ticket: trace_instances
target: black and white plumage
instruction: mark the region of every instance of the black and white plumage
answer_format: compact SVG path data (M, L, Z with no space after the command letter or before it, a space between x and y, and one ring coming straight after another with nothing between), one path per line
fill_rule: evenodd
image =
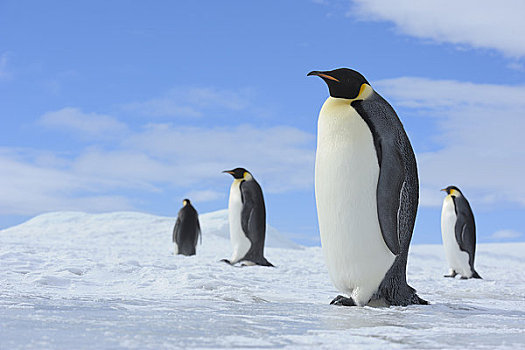
M392 107L375 91L361 74L353 70L343 68L330 71L314 71L307 74L321 77L329 87L330 95L324 104L319 115L315 175L315 189L321 242L331 279L337 289L350 297L339 296L331 302L336 305L361 306L376 302L391 305L428 304L406 283L406 267L409 246L415 221L418 203L418 177L415 156L403 126Z
M476 230L474 216L469 203L460 190L455 186L449 186L441 191L446 191L447 195L444 200L442 209L441 224L442 237L447 261L450 269L449 274L444 277L454 277L459 273L462 279L475 278L481 278L474 268L474 263L476 244Z
M230 174L235 178L230 188L229 206L229 214L230 236L233 252L231 260L223 259L227 263L234 264L241 262L242 265L251 265L274 266L264 258L264 248L266 228L266 215L264 199L261 187L250 173L245 168L235 168L237 169L223 171Z
M196 253L196 245L200 236L202 241L200 225L197 212L191 203L189 199L183 199L183 207L179 210L177 219L173 231L172 241L174 242L175 248L175 254L180 254L188 256L195 255Z

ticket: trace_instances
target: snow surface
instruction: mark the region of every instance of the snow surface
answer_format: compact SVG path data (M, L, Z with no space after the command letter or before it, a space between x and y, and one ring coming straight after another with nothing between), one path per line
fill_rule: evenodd
M96 215L72 212L63 212L41 215L21 225L0 231L0 349L151 349L196 348L391 349L425 348L434 349L525 349L525 243L479 245L476 266L484 280L445 279L441 276L448 270L441 245L416 245L411 248L408 272L409 283L433 305L383 308L330 306L329 301L338 294L331 283L319 247L306 248L295 245L269 227L266 256L277 268L257 267L232 267L217 260L231 256L226 210L200 215L204 244L197 246L197 255L192 257L173 256L171 234L175 219L138 213L122 212Z

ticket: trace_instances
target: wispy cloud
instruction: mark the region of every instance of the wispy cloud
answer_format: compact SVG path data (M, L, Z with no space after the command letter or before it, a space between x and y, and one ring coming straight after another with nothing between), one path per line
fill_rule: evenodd
M519 238L523 236L524 235L520 232L514 230L508 229L504 229L495 232L488 238L495 240L506 240Z
M44 152L19 149L15 150L3 148L0 152L0 168L4 170L0 174L0 215L31 215L42 212L58 210L86 210L91 211L124 210L132 207L130 201L125 197L109 193L100 193L109 187L103 185L104 180L77 174L70 169L70 162L64 159L58 160Z
M185 194L183 197L188 198L192 201L197 202L207 202L227 197L226 196L226 191L221 192L214 190L198 190L196 191L191 191Z
M525 126L525 86L517 86L478 84L455 81L438 81L419 78L404 77L376 82L375 87L381 94L391 101L398 111L404 110L422 117L433 118L438 127L433 138L440 146L438 150L429 152L421 152L417 154L419 163L423 205L440 205L441 200L437 193L443 186L454 184L476 197L477 203L492 203L500 201L509 201L525 205L525 187L522 179L525 172L525 148L520 146Z
M39 123L44 126L72 132L91 137L104 138L111 137L111 135L119 134L124 132L127 130L127 126L113 117L106 115L94 113L85 113L76 108L67 107L59 110L48 112L41 116Z
M178 127L168 124L149 124L140 131L130 134L122 141L117 150L87 149L76 159L74 166L77 171L94 176L110 179L121 179L120 184L127 183L135 185L161 183L177 186L190 186L207 181L215 182L222 177L219 171L238 166L243 166L253 171L255 175L263 178L269 191L280 192L309 186L312 182L314 151L314 136L294 128L283 127L258 128L248 125L224 128ZM285 173L286 181L282 181Z
M33 215L43 211L72 209L93 211L130 209L139 204L144 194L153 193L173 192L180 196L185 194L198 201L211 201L225 197L229 190L230 179L220 171L241 165L252 171L267 193L310 188L313 182L314 136L295 128L279 127L258 128L248 125L223 128L179 127L169 124L149 124L138 130L126 129L126 137L114 137L110 142L86 147L78 151L60 155L34 150L3 149L0 153L0 168L7 169L0 174L0 214ZM96 126L85 126L82 119L93 115L73 109L51 113L45 120L61 127L66 131L73 130L87 134L125 128L114 117L95 115Z
M200 117L207 111L212 110L223 109L237 111L247 108L251 99L251 95L250 91L246 89L237 91L222 90L211 88L203 88L195 87L193 88L174 88L170 90L162 96L143 101L130 103L123 106L124 110L129 111L148 116L165 117Z
M522 17L525 12L525 2L518 0L506 0L498 2L486 0L443 1L427 0L416 1L408 0L393 1L385 0L353 0L353 6L347 15L357 17L363 20L388 21L393 23L399 32L419 38L430 39L436 42L466 45L475 48L494 49L509 57L516 58L525 57L525 22Z

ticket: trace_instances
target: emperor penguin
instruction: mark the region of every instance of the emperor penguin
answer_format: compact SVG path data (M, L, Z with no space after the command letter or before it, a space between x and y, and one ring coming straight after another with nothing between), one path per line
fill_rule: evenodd
M443 202L441 221L441 227L442 237L446 258L450 269L449 274L444 276L453 278L459 273L462 279L476 278L481 279L481 277L474 268L474 263L476 243L476 231L474 217L470 204L460 190L455 186L449 186L443 189L447 194Z
M332 282L338 290L348 296L338 295L330 304L349 306L427 304L406 281L406 268L408 252L415 221L418 203L418 178L416 160L410 142L401 122L390 104L374 90L364 76L355 70L341 68L330 71L312 71L307 75L321 77L328 86L330 95L324 103L319 114L317 146L315 168L315 192L322 248Z
M229 215L230 239L233 249L233 253L230 260L225 259L221 260L233 265L240 261L242 265L251 265L274 266L264 258L264 248L266 228L266 222L265 203L261 187L250 172L243 168L235 168L235 169L222 171L233 176L234 180L231 186L230 191L228 211Z
M180 254L188 256L195 255L196 253L196 247L199 237L202 239L198 214L194 207L192 205L189 199L183 199L183 207L179 210L176 222L173 231L172 241L174 242L175 248L175 254Z

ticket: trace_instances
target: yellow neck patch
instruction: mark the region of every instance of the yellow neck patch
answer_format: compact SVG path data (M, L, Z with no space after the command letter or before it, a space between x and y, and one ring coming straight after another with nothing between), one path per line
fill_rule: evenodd
M369 85L365 83L363 83L360 88L358 95L354 98L352 99L340 98L336 98L339 99L345 103L351 103L354 101L360 100L364 100L370 97L374 91L372 87Z
M373 92L373 90L371 86L365 83L361 85L360 90L358 96L354 99L351 101L360 100L364 100L368 98Z

